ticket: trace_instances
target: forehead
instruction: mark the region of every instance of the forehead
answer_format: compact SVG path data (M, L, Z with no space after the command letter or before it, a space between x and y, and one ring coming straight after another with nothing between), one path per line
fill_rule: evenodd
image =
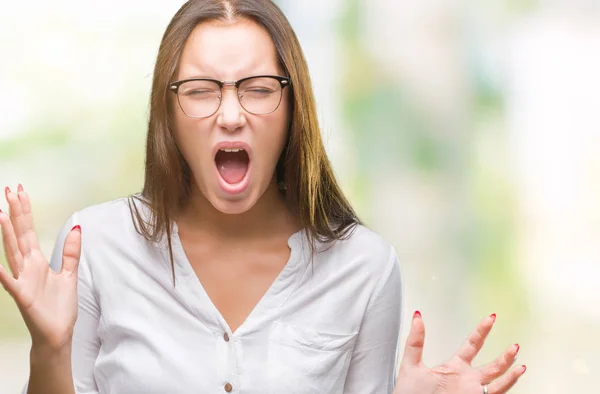
M261 26L250 20L243 19L233 23L227 23L216 21L204 22L197 26L188 38L181 56L177 79L183 79L195 77L211 77L223 80L236 80L248 76L262 74L277 74L281 73L275 46L270 36Z

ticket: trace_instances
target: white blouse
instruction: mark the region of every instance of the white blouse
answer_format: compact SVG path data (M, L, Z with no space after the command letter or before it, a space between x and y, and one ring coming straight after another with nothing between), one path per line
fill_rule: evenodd
M177 285L173 284L166 240L151 244L135 231L126 198L86 208L74 214L62 228L51 259L51 266L56 271L60 270L62 246L67 233L76 223L82 226L83 241L78 284L79 312L74 331L72 360L74 380L77 394L187 394L195 393L292 394L392 394L396 376L403 300L401 270L394 248L378 235L359 225L352 236L317 254L313 264L309 264L307 238L303 230L293 234L288 241L291 252L289 261L250 315L236 331L232 332L206 293L186 257L175 226L172 241ZM139 208L149 212L138 202Z

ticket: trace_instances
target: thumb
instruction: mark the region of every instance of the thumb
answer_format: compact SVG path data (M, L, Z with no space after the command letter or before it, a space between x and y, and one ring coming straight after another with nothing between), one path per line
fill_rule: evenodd
M65 241L63 250L62 263L61 273L66 272L76 275L80 258L81 252L81 228L79 225L75 225L67 235Z
M416 365L420 364L422 360L422 356L425 336L425 327L420 312L416 311L413 316L411 328L406 341L405 350L401 364L402 366Z

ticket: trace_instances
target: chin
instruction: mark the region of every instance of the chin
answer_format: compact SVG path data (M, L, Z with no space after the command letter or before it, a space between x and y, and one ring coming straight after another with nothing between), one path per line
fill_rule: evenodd
M212 204L214 208L222 213L232 215L242 214L248 211L256 204L255 200L246 199L236 200L236 201L221 199L209 199L210 203Z
M229 194L220 189L218 185L210 194L207 199L213 207L221 213L233 215L238 214L242 214L253 208L261 197L262 193L257 193L250 185L245 192L234 195Z

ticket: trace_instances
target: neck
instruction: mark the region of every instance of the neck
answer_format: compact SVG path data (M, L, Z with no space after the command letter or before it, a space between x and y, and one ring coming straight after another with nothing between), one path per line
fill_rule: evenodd
M188 205L183 211L178 220L178 226L187 232L198 233L222 240L233 241L254 241L272 237L289 236L300 229L299 223L290 210L283 195L278 189L276 183L272 182L263 195L252 208L242 214L226 214L215 209L198 188L193 188L192 196Z

